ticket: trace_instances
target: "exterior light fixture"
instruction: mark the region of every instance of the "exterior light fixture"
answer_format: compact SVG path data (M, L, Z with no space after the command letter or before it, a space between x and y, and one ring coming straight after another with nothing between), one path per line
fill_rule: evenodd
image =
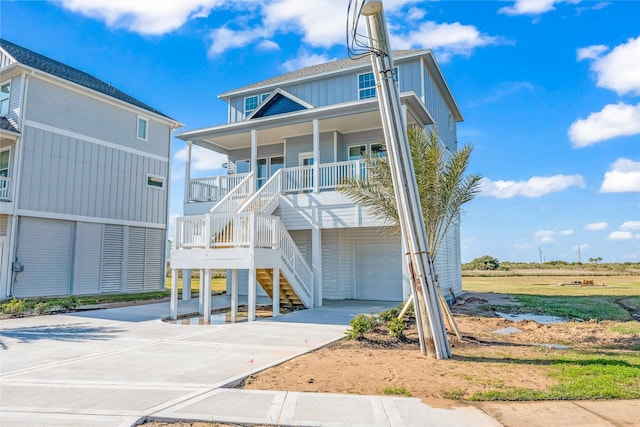
M362 15L367 16L372 16L377 14L381 11L383 6L382 4L382 0L365 0L365 1L361 9L361 11Z

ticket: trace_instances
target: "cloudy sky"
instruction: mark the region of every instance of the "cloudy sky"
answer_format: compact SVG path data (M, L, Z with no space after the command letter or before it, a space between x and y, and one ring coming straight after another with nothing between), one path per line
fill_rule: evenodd
M640 1L521 0L511 1L440 1L384 0L394 49L432 48L466 120L459 124L459 144L473 144L474 152L470 170L484 175L482 194L466 206L462 228L462 261L488 254L503 260L520 261L558 260L575 261L599 257L612 262L640 262L640 27ZM0 2L0 36L99 77L185 124L185 130L225 123L227 106L216 97L220 93L308 65L346 57L345 28L348 0L303 1L299 0L93 0L9 1ZM184 183L184 144L174 139L171 215L181 215ZM221 156L198 152L193 172L197 177L223 174Z

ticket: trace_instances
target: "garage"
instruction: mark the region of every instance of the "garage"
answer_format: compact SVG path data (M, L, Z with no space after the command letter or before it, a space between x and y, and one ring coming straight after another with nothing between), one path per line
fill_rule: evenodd
M380 241L375 243L356 243L355 250L355 294L356 299L369 300L402 301L402 291L402 261L400 243Z

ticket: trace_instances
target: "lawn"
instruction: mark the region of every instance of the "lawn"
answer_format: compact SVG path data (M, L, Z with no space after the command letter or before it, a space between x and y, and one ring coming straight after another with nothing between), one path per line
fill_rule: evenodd
M222 292L226 290L226 278L211 278L212 288L212 292ZM197 292L199 289L200 281L198 277L192 278L191 285L191 290ZM171 279L170 277L166 279L165 284L166 289L171 289ZM183 279L179 277L178 282L178 289L182 291L183 285Z

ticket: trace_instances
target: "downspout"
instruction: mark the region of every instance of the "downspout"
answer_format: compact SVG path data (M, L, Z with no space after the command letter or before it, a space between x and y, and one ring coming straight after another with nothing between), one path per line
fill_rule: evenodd
M19 117L20 121L20 136L16 141L17 150L16 151L16 165L14 179L15 184L13 190L13 209L10 234L9 257L10 261L9 265L11 274L9 281L8 292L5 292L7 297L13 296L13 288L17 273L13 271L13 265L16 260L17 250L18 220L17 214L19 202L22 166L24 153L24 138L26 114L27 97L29 88L28 79L36 73L33 70L29 73L22 73L22 79L20 92L21 94L20 113Z

